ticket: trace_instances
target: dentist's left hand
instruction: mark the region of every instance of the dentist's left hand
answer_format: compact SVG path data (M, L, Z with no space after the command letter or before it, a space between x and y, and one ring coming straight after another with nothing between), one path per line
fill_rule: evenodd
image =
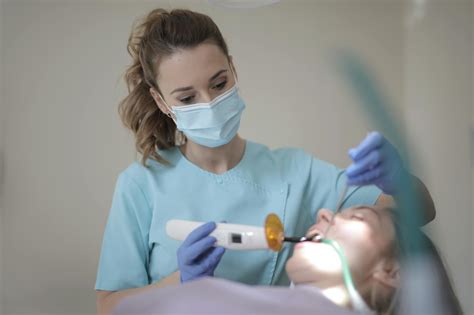
M354 162L346 169L347 181L347 185L356 185L360 186L374 184L386 194L393 195L400 191L401 178L408 174L403 165L402 159L394 146L379 132L370 132L367 136L357 147L349 150L349 155Z
M213 276L216 268L225 251L224 247L213 247L216 241L215 237L208 235L216 228L216 224L213 222L209 222L200 226L191 232L178 249L177 253L178 265L180 272L180 279L182 283L204 276Z

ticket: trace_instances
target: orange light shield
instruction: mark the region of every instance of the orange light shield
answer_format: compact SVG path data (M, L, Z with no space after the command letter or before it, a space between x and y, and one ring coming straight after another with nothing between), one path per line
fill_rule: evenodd
M277 215L272 213L266 217L265 224L265 234L266 238L269 248L276 252L280 251L283 245L284 235L284 227L282 223Z

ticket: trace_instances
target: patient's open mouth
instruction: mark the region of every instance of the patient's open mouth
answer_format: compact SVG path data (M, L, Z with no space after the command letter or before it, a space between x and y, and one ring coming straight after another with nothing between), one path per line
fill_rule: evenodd
M323 233L321 231L317 230L313 230L307 237L304 237L305 240L303 241L321 241L324 237Z
M308 236L298 237L284 237L283 241L285 242L298 243L310 241L317 242L321 241L323 239L323 235L320 231L314 230L313 233L309 234Z

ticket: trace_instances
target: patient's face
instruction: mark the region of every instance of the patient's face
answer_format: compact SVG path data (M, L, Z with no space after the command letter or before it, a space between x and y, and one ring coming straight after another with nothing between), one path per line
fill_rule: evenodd
M368 280L379 262L386 257L387 253L391 248L392 241L394 240L395 232L389 210L378 208L374 206L359 206L342 210L336 217L327 235L322 237L337 241L343 249L351 270L353 279L356 285ZM287 261L286 270L291 280L295 283L316 283L322 286L328 286L340 283L342 278L341 263L334 249L327 244L314 242L303 242L295 245L293 256ZM316 233L323 234L328 226L333 215L331 211L326 209L322 209L318 212L316 224L309 228L306 236L311 236Z

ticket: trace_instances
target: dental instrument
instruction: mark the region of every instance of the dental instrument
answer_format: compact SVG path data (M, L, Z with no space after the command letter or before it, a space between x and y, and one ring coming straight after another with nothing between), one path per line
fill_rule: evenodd
M341 193L340 197L336 206L335 211L323 235L326 236L330 228L334 222L336 216L340 211L342 207L343 202L348 191L349 186L346 184L343 189Z
M216 238L215 246L220 246L228 249L237 250L253 250L270 249L277 252L281 250L284 242L289 242L294 243L313 240L305 237L286 237L284 234L284 227L278 216L271 212L265 219L264 227L260 227L248 225L233 224L225 223L216 223L216 229L209 235ZM168 221L166 225L166 232L168 236L176 240L182 241L186 239L189 234L195 229L205 223L196 221L180 220L173 219Z
M323 240L323 235L326 236L328 232L334 221L335 216L339 213L342 208L342 206L343 202L348 190L349 186L345 185L343 190L341 193L340 197L336 206L336 209L326 229L322 235L318 233L312 236L308 237L299 237L285 238L285 241L290 242L296 243L300 242L311 241L322 242Z
M239 250L245 250L268 249L268 244L264 232L264 228L255 226L223 223L216 223L216 229L209 235L216 238L215 246L220 246L228 249ZM190 233L205 222L190 221L184 220L169 220L166 225L166 233L173 239L181 241L185 240Z

